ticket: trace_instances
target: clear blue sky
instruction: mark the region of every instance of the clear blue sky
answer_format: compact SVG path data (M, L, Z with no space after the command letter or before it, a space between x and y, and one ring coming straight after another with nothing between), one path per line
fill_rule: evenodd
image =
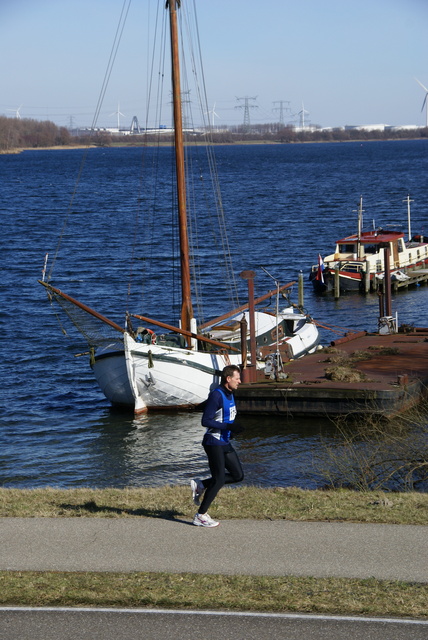
M243 111L236 109L237 97L258 96L250 115L252 123L277 120L272 110L274 101L289 101L292 113L300 111L303 103L309 114L305 120L325 127L352 124L425 124L425 113L420 113L425 92L415 81L415 76L428 88L428 0L196 0L209 104L216 104L217 123L236 124L242 121ZM0 0L0 114L11 116L20 107L21 117L52 120L61 125L75 124L81 126L91 124L123 0ZM99 125L115 127L117 104L125 115L120 121L127 125L135 114L142 118L144 94L138 78L145 75L147 55L145 40L148 4L154 0L133 0L123 40L99 120Z

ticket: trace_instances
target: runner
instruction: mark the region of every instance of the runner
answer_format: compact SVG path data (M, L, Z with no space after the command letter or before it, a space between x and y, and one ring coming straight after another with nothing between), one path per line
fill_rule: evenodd
M243 470L237 454L230 442L231 437L242 430L235 421L236 407L233 393L241 383L239 366L229 365L222 370L221 385L210 393L206 403L201 422L206 429L202 444L207 455L211 477L203 480L195 479L191 480L191 488L194 502L199 508L192 523L197 526L212 527L218 526L219 522L214 520L208 515L207 511L220 489L226 484L236 483L242 481L244 477ZM205 494L201 504L200 502L202 494Z

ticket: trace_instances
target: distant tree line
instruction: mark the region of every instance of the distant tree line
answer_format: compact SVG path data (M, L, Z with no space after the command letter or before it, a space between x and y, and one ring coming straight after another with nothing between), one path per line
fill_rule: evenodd
M186 134L187 141L205 142L208 138L211 142L218 144L245 143L245 142L286 143L319 142L339 142L354 141L415 139L428 138L428 128L405 130L388 130L382 131L374 130L370 131L353 129L347 130L341 129L323 130L319 129L303 131L297 131L293 126L279 127L275 131L270 124L251 127L250 132L241 127L232 127L219 131L211 131L208 136L204 133ZM148 133L144 135L130 135L120 141L133 145L145 143L154 143L159 141L172 142L172 135L164 134L158 135ZM118 136L105 133L93 138L93 143L108 145L118 141Z
M164 133L158 135L148 133L137 135L120 136L104 131L97 131L80 136L72 136L68 129L64 127L59 127L52 122L13 118L0 116L0 151L27 148L39 148L57 146L74 146L78 144L104 146L109 146L114 143L124 145L138 145L156 143L160 141L167 143L172 141L172 136ZM191 139L200 142L206 142L208 138L212 143L223 144L253 142L265 142L284 143L374 140L414 139L428 138L428 128L401 130L370 131L353 129L339 129L323 130L319 129L300 131L291 126L284 126L268 124L252 126L250 131L242 126L235 126L219 131L211 131L208 137L204 132L191 134Z
M376 130L338 129L324 130L320 129L300 131L291 126L272 128L272 125L260 125L251 127L251 131L247 131L242 127L231 128L226 131L212 132L213 142L220 143L242 142L246 140L283 143L344 141L375 140L419 139L428 137L428 128L423 128L407 130Z
M69 131L64 127L59 127L52 122L48 121L40 121L29 119L10 118L4 116L0 116L0 150L5 151L13 149L46 147L68 145L71 143L71 137Z

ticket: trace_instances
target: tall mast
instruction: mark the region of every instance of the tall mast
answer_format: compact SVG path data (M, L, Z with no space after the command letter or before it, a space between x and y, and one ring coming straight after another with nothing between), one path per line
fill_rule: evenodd
M172 79L173 101L174 128L175 151L178 205L181 276L182 301L181 312L181 328L190 331L190 322L193 317L193 311L191 298L190 271L189 244L187 219L184 153L180 75L177 17L177 9L180 5L181 0L168 0L167 5L169 9L170 19L171 52L172 60Z

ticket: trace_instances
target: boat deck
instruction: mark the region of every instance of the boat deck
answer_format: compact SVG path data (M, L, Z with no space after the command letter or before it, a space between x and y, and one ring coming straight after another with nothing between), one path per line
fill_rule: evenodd
M375 414L391 417L419 403L428 388L428 328L418 329L410 328L408 333L402 332L390 335L369 334L365 332L356 333L332 342L330 347L299 359L285 363L286 380L275 381L260 375L257 382L241 384L236 393L238 411L242 413L276 414L291 417L303 416L322 417L355 414ZM339 351L352 370L360 372L362 379L353 383L328 379L325 372L328 367L339 366L330 361L335 355Z

